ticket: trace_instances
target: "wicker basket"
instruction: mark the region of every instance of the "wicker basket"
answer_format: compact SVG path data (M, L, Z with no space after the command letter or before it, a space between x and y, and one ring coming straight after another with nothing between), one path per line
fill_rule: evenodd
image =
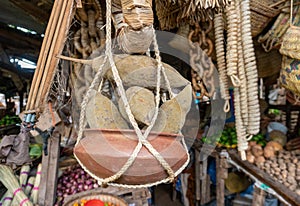
M260 1L262 0L252 0L250 1L251 19L251 32L253 37L254 37L261 33L271 20L280 13L280 10L269 6L275 2L271 0Z
M291 91L287 91L286 96L286 98L291 104L295 105L300 106L300 99L297 98L300 98L299 96L294 95Z
M109 202L113 204L113 205L120 206L128 206L128 204L122 199L116 196L109 194L97 194L94 193L85 195L78 196L74 196L74 198L70 199L66 202L65 201L64 206L72 206L76 203L78 203L80 206L80 201L84 199L85 200L89 200L96 199L100 200L104 202Z
M282 86L291 91L295 94L298 95L300 95L300 60L290 58L286 56L283 56L282 61L282 67L280 75L280 81L282 85Z
M268 53L264 51L264 50L257 42L255 45L255 52L257 63L258 76L261 78L269 77L276 74L279 74L281 67L282 57L278 50L272 50L269 52Z
M291 0L290 19L290 26L286 32L283 38L282 43L280 49L280 53L283 55L289 56L289 57L297 59L300 59L300 27L293 24L293 0Z

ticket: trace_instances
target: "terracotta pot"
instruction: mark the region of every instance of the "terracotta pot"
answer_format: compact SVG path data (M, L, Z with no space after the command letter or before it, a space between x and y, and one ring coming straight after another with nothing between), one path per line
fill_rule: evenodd
M90 172L100 178L107 178L117 173L130 157L138 142L137 140L137 136L133 130L121 130L99 129L86 129L84 132L84 137L74 149L74 152L78 158L88 170ZM167 173L156 158L149 152L147 148L143 146L132 165L129 168L116 182L117 183L131 185L139 185L153 183L164 179L168 177ZM181 168L188 159L187 153L181 142L182 136L177 134L157 133L151 132L147 139L155 149L159 152L172 168L174 172Z

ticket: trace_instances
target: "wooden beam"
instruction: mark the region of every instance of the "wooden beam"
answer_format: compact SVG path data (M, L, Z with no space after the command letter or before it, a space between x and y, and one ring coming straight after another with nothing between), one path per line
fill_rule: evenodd
M230 158L241 167L243 168L260 181L266 185L271 188L283 198L292 205L300 205L300 196L296 194L296 193L292 191L284 185L276 181L268 174L258 168L252 164L246 161L242 161L238 155L235 151L229 151Z
M4 24L0 24L0 41L3 45L4 48L6 44L7 45L10 45L9 46L18 48L27 47L32 49L37 50L40 48L42 41L43 38L41 36L23 32L19 30L9 27L8 26Z
M11 0L9 1L12 2L12 3L23 10L35 19L42 24L46 24L49 17L49 14L51 10L51 6L50 8L49 5L43 6L43 4L40 4L40 8L35 2L29 1Z
M20 76L21 77L24 79L31 79L33 75L33 70L26 70L15 67L14 65L10 63L8 64L4 62L0 61L0 69L2 69L2 71L6 72L10 72L14 75L12 76L17 76L14 78L18 78L18 81L22 81L21 80Z
M10 63L9 58L7 54L3 48L2 44L0 42L0 58L3 62L8 63Z
M61 53L63 49L64 44L69 26L73 17L73 0L67 0L65 1L55 1L53 7L49 21L39 57L37 64L37 68L32 82L32 86L29 95L28 99L28 103L26 106L26 110L43 110L42 106L47 97L55 72L57 65L59 61L57 55Z
M209 177L207 173L208 160L207 158L201 162L200 165L200 170L201 188L201 205L203 205L209 202L210 200L210 182Z

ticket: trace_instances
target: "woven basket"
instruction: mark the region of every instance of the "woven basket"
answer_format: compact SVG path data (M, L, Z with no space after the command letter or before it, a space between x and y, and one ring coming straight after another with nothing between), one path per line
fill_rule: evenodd
M288 56L283 56L282 61L282 67L280 75L280 81L282 85L282 86L291 91L295 94L298 95L300 95L300 60L287 57Z
M280 49L280 53L284 55L286 55L296 59L300 59L300 27L297 27L292 25L287 31L284 36L282 42Z
M295 98L299 98L298 96L296 97L295 96L291 91L287 91L286 95L286 99L292 104L295 105L300 106L300 99L299 100Z
M276 74L279 74L281 67L282 56L281 55L278 51L279 50L272 50L269 52L268 53L264 51L264 50L257 42L255 45L255 52L257 63L258 77L262 78L269 77Z
M300 27L298 26L293 25L293 0L291 0L290 19L290 26L286 32L283 38L282 43L280 49L280 53L287 56L292 57L290 58L300 59Z
M87 195L83 195L79 197L78 196L73 198L68 201L64 203L64 206L72 206L76 203L78 203L80 206L80 201L84 199L85 200L89 200L96 199L100 200L104 202L109 202L113 204L113 205L120 206L128 206L128 204L122 199L116 196L109 194L91 194Z
M251 32L253 37L254 37L261 33L271 20L280 13L280 10L275 8L270 7L271 4L274 3L272 0L267 0L263 1L259 0L251 0L250 2L250 6L251 16L250 14L251 20Z

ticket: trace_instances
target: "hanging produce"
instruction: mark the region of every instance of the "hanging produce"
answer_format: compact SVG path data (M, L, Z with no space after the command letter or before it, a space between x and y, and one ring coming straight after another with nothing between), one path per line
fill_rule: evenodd
M196 100L202 101L204 96L208 97L212 97L215 93L214 75L215 69L214 65L210 57L213 51L213 45L212 40L207 36L211 31L213 27L213 23L212 20L208 20L200 23L195 23L194 28L190 32L188 37L190 49L189 56L190 54L190 64L192 69L191 72L193 91L193 95Z

